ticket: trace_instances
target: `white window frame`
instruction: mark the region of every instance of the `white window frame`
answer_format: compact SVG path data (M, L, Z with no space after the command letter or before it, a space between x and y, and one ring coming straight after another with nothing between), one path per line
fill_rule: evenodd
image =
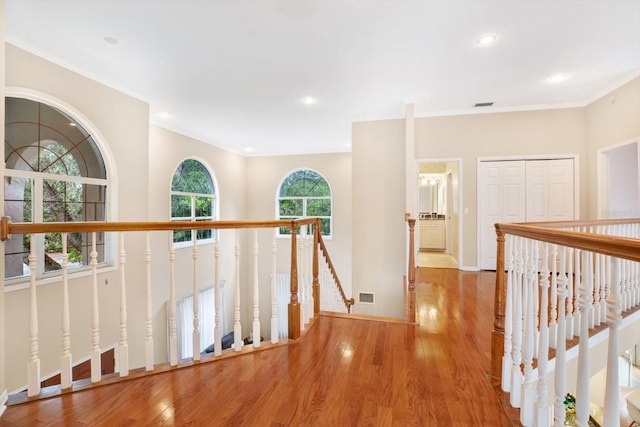
M174 169L171 175L169 203L169 211L170 221L190 221L197 222L198 220L211 221L216 221L218 217L219 208L218 187L216 179L211 169L206 162L199 158L195 157L188 157L181 160ZM178 167L186 160L194 160L200 163L208 173L213 185L213 193L209 194L203 193L196 193L177 191L171 189L173 178ZM190 197L190 217L172 217L172 197L174 195ZM173 235L172 237L173 247L177 249L189 247L193 247L194 243L194 236L196 236L195 245L202 245L214 243L219 234L216 230L212 230L212 237L204 239L197 239L197 230L191 230L191 240L182 242L173 242ZM212 199L213 208L212 216L195 217L195 197L208 197Z
M329 219L329 234L321 236L325 240L333 240L334 212L333 191L329 180L320 172L312 168L298 168L287 173L282 179L277 187L276 200L276 218L283 220L294 219L301 219L308 218L307 214L307 204L308 200L329 200L331 207L331 215L327 216L316 216L322 219ZM284 197L280 196L282 185L289 176L300 171L311 171L317 174L323 178L329 188L330 194L329 196L298 196ZM284 199L289 200L303 200L303 205L302 216L280 216L280 201ZM278 227L277 237L287 238L291 234L281 234L280 230Z
M117 221L117 198L118 176L115 160L106 139L90 119L81 112L65 102L55 97L33 89L17 87L5 87L5 97L21 98L41 103L65 113L88 132L102 157L107 178L105 179L50 174L46 173L3 168L3 177L10 176L32 178L32 220L39 210L42 219L42 194L38 205L35 200L35 192L41 192L42 181L39 186L34 178L37 174L42 180L51 179L92 184L106 186L105 221ZM38 234L35 239L38 263L36 278L36 286L60 282L62 275L61 271L55 271L39 274L44 271L44 234ZM104 233L104 248L105 260L97 265L100 272L107 272L117 269L115 263L117 246L115 233ZM10 292L28 288L29 284L29 276L20 276L15 278L5 279L5 292ZM70 268L68 274L69 280L91 275L92 271L91 266L87 264L79 267ZM2 191L2 199L6 195Z

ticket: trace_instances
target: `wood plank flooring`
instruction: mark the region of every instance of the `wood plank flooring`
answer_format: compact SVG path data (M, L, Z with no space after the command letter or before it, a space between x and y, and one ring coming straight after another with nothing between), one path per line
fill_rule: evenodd
M0 426L380 426L518 426L515 413L503 404L504 396L492 388L488 377L493 306L493 273L472 273L443 269L420 269L416 278L418 325L320 315L301 340L296 343L169 372L104 386L40 401L10 406L0 420Z

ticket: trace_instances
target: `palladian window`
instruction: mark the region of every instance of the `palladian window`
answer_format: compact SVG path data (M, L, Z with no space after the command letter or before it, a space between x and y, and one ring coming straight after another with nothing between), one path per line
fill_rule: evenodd
M332 200L330 187L326 179L319 173L310 169L303 169L292 172L284 179L280 186L278 194L278 219L292 219L310 217L321 217L321 234L324 236L331 236L332 232ZM279 234L290 234L290 229L282 228Z

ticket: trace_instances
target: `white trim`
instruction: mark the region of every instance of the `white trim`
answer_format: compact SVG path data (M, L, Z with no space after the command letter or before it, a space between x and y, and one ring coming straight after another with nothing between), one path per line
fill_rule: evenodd
M459 219L458 222L458 259L456 260L460 270L465 268L461 268L464 259L463 250L464 239L463 232L464 215L463 196L463 186L464 182L463 175L463 157L448 157L446 158L424 158L416 159L416 169L419 176L419 167L420 163L451 163L456 162L458 165L458 205L459 209L458 214ZM416 197L418 197L419 186L416 186ZM415 178L418 179L417 175Z
M7 408L8 394L7 390L5 388L0 395L0 417L2 416Z
M29 276L20 276L20 277L9 279L5 279L5 285L4 292L8 293L21 290L28 289L30 285L29 280L30 280ZM36 287L52 284L61 283L62 279L61 275L54 275L54 272L45 273L45 277L37 278L36 281ZM68 276L69 281L92 275L91 266L87 265L88 266L78 267L78 271L73 271L70 269ZM98 273L102 274L118 270L115 263L104 263L98 265ZM51 275L51 277L46 277L47 275Z
M609 200L608 187L609 189L609 161L606 153L613 150L629 145L636 144L638 155L637 163L640 171L640 136L626 140L604 147L598 149L596 162L597 164L597 181L596 210L597 208L596 217L598 219L608 218L604 214L605 210L608 210ZM639 172L638 181L638 187L640 190L640 174ZM638 206L638 210L640 213L640 206ZM640 202L640 193L639 195L639 204Z

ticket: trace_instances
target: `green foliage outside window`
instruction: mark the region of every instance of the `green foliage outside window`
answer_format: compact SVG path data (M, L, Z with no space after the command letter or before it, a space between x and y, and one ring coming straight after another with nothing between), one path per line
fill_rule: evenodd
M205 166L195 159L187 159L180 164L176 170L172 179L171 210L171 220L192 221L215 220L215 190L211 176ZM173 236L174 243L183 243L192 242L192 230L176 230ZM212 239L214 235L213 230L197 230L196 240Z
M331 235L331 226L332 206L331 193L329 185L322 175L312 170L305 169L293 172L285 178L280 188L279 195L279 215L280 219L289 219L309 217L321 217L321 234L325 236ZM282 227L280 230L280 235L287 235L291 234L291 229Z

